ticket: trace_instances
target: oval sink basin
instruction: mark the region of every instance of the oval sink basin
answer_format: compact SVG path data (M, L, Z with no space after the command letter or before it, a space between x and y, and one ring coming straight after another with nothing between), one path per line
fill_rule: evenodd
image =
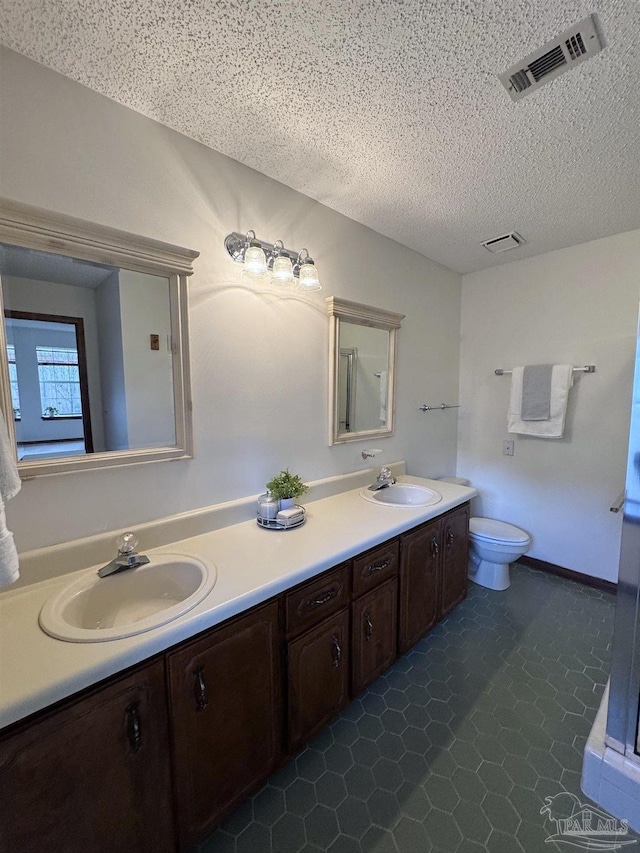
M203 600L218 580L216 567L196 557L177 554L163 553L152 556L149 564L101 578L94 571L73 582L46 602L39 615L39 626L52 637L71 642L98 642L122 638L142 633L165 624L183 615Z
M363 498L371 502L386 506L403 507L422 507L437 504L442 500L442 495L438 492L427 487L411 484L405 484L397 483L375 491L364 489L360 493Z

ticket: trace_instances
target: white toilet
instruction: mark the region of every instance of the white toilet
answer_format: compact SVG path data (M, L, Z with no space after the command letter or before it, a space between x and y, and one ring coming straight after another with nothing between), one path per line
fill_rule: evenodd
M510 585L510 565L528 551L531 540L527 533L516 526L490 518L472 517L469 524L469 539L470 543L468 571L469 579L480 585L493 590L506 590ZM470 481L460 478L442 478L443 481L468 486Z
M469 536L470 544L468 574L469 579L482 586L495 590L506 590L510 585L509 566L529 550L530 538L526 532L513 525L495 519L472 517L469 524Z

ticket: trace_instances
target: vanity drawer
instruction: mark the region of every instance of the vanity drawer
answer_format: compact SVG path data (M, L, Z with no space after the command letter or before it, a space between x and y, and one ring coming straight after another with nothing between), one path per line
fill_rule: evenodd
M366 591L398 574L399 558L399 542L396 538L374 549L353 560L353 596L357 597Z
M330 571L298 587L286 595L286 629L289 636L301 633L345 606L349 600L349 563L345 563Z

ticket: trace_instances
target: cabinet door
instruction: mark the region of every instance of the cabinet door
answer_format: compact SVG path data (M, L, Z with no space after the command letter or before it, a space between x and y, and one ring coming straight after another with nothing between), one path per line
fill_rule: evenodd
M465 505L452 512L443 518L442 541L443 554L442 573L442 616L446 614L466 596L467 590L468 548L469 507Z
M289 644L288 659L289 717L289 746L293 750L302 745L339 711L348 702L349 671L348 610L343 610Z
M397 579L394 578L363 596L353 604L352 613L352 695L356 696L370 684L393 663L396 657L397 639Z
M125 851L156 853L175 850L170 781L166 703L163 665L161 661L149 665L14 731L0 740L0 852L5 853L88 853L110 853Z
M282 731L278 604L272 602L211 632L167 656L174 755L174 769L180 848L184 849L207 836L226 814L268 776L280 756Z
M439 582L441 553L440 534L440 521L437 520L426 524L401 537L400 604L399 653L403 653L413 646L438 620L440 612L440 586Z

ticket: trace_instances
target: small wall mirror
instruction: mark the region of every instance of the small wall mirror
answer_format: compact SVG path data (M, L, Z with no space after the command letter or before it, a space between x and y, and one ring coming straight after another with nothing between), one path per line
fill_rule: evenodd
M393 435L395 370L396 338L404 315L330 296L327 300L327 307L330 318L330 388L329 411L329 444L335 444Z
M0 305L4 321L0 326L0 367L3 377L2 409L15 449L21 477L168 459L189 458L192 454L189 375L186 280L199 253L8 201L0 200Z

